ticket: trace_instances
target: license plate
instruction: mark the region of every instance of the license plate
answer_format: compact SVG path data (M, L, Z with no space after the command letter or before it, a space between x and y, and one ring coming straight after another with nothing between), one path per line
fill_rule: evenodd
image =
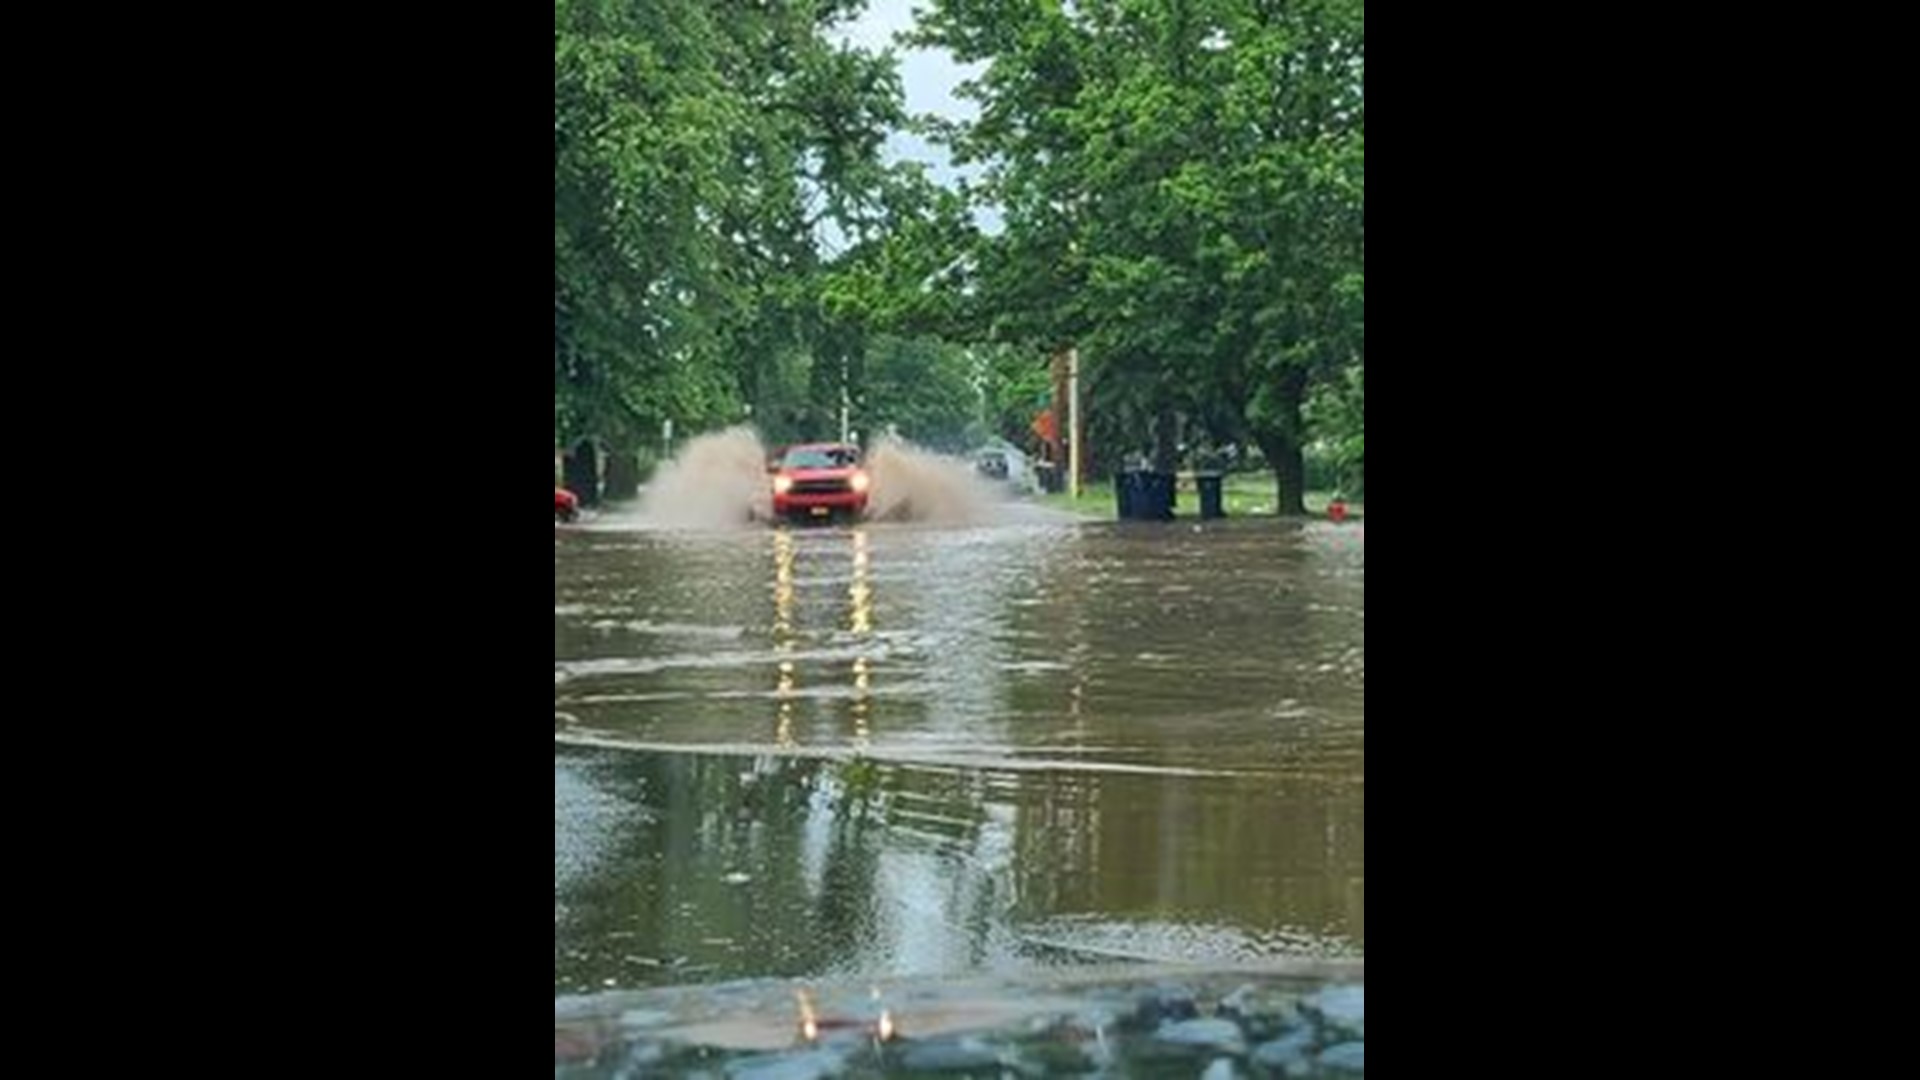
M813 517L823 517L828 516L831 512L830 508L821 506L817 506L809 509Z

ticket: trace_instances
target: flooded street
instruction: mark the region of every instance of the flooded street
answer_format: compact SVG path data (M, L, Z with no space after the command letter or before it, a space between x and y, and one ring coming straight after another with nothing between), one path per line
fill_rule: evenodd
M989 525L667 531L617 519L555 533L555 995L772 976L883 978L997 973L1126 960L1231 964L1285 957L1360 957L1364 950L1364 539L1360 527L1264 520L1140 527L1057 521L1029 508Z

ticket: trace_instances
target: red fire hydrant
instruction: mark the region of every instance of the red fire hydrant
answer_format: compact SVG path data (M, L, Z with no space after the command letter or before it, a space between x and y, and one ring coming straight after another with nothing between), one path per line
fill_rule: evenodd
M1347 508L1345 503L1341 501L1334 501L1329 503L1327 510L1331 520L1336 523L1343 522L1347 515Z

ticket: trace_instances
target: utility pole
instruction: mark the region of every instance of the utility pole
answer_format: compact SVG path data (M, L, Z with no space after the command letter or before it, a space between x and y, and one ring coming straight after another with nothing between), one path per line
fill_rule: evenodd
M850 415L849 362L843 356L841 364L842 369L841 376L840 440L842 444L849 444L851 440Z
M1078 499L1082 490L1083 435L1080 402L1080 379L1079 354L1076 346L1069 346L1068 356L1069 376L1069 422L1070 490L1073 498Z

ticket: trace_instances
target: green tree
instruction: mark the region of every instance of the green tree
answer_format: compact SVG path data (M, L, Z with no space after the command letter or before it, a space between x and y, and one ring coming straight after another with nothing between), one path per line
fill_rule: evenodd
M981 115L943 131L960 160L980 162L986 169L976 195L1001 209L1007 230L981 242L973 260L975 308L994 337L1044 351L1072 341L1083 350L1095 447L1130 448L1149 434L1156 458L1168 465L1182 417L1218 437L1254 441L1274 466L1282 512L1304 513L1303 449L1310 437L1304 406L1315 384L1334 381L1362 355L1364 12L1360 0L1088 0L1071 5L1024 0L937 0L918 37L988 66L974 87Z
M861 431L876 436L892 427L901 436L926 447L953 452L967 450L979 434L980 394L967 348L932 337L902 337L879 334L870 345L857 415Z
M844 353L841 331L822 317L827 265L819 239L828 227L861 239L883 227L887 217L879 152L887 131L904 121L894 58L830 42L827 28L863 5L845 0L556 0L555 91L555 427L558 440L592 435L618 444L644 438L668 417L687 429L737 420L766 389L779 389L793 347Z
M1325 443L1328 460L1337 473L1339 486L1349 497L1364 498L1364 366L1357 364L1342 370L1343 381L1326 383L1318 387L1306 410L1311 426Z
M1031 431L1035 416L1051 405L1052 386L1044 357L1037 357L1027 349L1006 345L987 345L973 348L975 379L982 397L984 434L999 437L1036 452L1040 449L1038 437Z

